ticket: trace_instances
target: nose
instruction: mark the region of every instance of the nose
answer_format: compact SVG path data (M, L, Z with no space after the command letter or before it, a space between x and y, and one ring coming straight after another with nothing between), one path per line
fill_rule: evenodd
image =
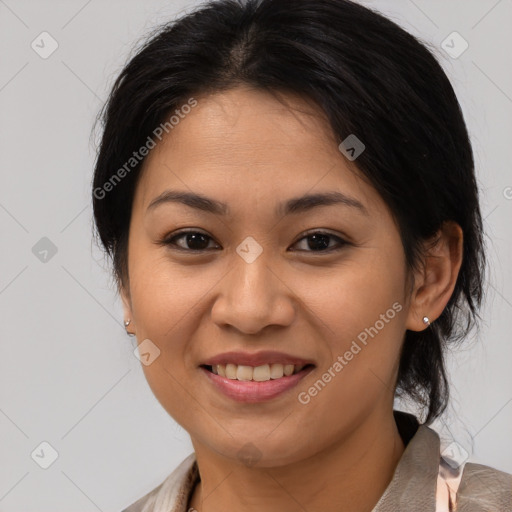
M211 315L213 322L222 328L230 326L245 334L255 334L269 326L275 326L286 327L292 323L296 312L297 301L291 287L285 282L276 265L272 264L263 254L250 263L235 254L235 259L232 270L228 272L219 284L219 293L212 307Z

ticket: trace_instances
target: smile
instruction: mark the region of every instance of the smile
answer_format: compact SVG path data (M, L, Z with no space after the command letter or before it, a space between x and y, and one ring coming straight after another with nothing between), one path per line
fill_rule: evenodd
M211 366L200 366L199 368L216 390L231 399L245 403L254 403L267 401L276 398L294 387L316 367L311 364L297 366L295 365L267 364L255 367L231 364L225 365L215 365L216 374Z

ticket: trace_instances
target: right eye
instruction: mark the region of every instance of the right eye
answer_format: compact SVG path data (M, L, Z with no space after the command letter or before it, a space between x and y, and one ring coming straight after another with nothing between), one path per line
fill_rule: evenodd
M169 246L178 250L190 252L200 252L208 250L208 240L213 241L211 237L205 233L199 231L189 230L176 232L171 236L168 235L161 240L160 239L157 243L162 245ZM182 239L184 242L184 246L177 243L177 241Z

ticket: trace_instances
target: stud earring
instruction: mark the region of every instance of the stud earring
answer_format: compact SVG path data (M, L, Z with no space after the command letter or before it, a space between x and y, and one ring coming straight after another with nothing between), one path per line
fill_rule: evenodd
M425 325L430 326L430 322L428 317L426 316L422 318L424 319L423 320L424 324L427 324Z
M128 331L126 328L131 322L131 319L126 320L128 321L124 321L125 329L128 335L131 336L135 336L135 334Z

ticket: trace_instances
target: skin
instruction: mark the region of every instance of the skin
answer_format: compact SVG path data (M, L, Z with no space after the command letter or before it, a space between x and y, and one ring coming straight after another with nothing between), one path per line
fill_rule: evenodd
M440 241L425 257L419 271L408 272L397 226L381 197L361 176L355 164L343 157L320 109L309 101L289 94L278 99L271 94L239 86L226 92L196 97L198 104L149 154L135 193L129 236L128 279L120 288L125 314L139 343L148 338L162 351L158 359L142 369L154 394L167 412L190 434L201 477L188 505L199 511L371 511L388 485L405 448L393 418L393 398L401 346L406 329L417 331L427 328L421 319L427 315L432 323L441 314L452 294L462 257L462 233L459 226L448 222L440 233ZM236 402L215 390L198 366L208 358L230 350L277 350L315 361L316 368L293 389L266 403L246 404ZM371 326L397 302L403 307L307 405L297 401L299 391L307 391L366 328ZM318 207L302 213L275 215L275 204L290 198L321 191L338 191L357 199L368 212L340 204ZM166 189L197 192L228 204L231 213L225 216L201 211L179 203L165 203L147 212L149 203ZM189 252L157 242L185 227L207 234L201 254L185 236L174 242ZM325 252L307 244L306 231L329 231L329 247L338 247L337 236L348 242L337 251ZM250 265L235 250L248 235L255 239L264 252ZM259 460L247 465L237 452L249 442L257 448Z

